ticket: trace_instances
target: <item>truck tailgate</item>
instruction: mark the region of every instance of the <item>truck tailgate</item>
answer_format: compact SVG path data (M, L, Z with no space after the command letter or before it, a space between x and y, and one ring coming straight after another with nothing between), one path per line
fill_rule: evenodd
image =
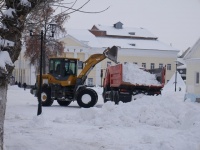
M113 87L118 87L123 83L122 78L122 64L117 64L119 65L111 66L109 67L110 79L110 86Z

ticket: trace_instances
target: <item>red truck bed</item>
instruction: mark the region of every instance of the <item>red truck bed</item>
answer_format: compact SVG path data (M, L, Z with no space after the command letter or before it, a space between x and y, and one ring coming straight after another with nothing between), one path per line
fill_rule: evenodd
M126 87L133 86L139 86L146 87L150 88L148 87L157 88L162 88L164 86L165 82L165 68L162 69L160 68L159 67L160 71L155 71L155 75L157 72L158 79L159 79L158 81L162 84L158 85L147 85L133 84L129 82L124 82L123 79L123 67L122 69L123 65L122 64L118 64L118 65L108 67L107 70L104 81L104 86L107 85L109 85L111 87L115 87L128 86ZM154 74L153 70L156 70L154 69L150 70L145 70L148 71Z
M105 79L104 77L103 86L103 91L102 95L104 100L104 102L110 101L114 101L117 105L119 101L126 102L130 102L132 99L132 95L142 94L149 95L155 95L161 94L161 90L163 87L165 83L165 72L166 70L164 66L164 68L160 68L148 70L138 70L140 68L133 68L137 70L131 70L133 71L131 72L127 71L126 73L129 73L126 75L130 75L133 80L133 78L137 79L136 82L133 82L130 80L126 80L131 82L124 82L123 79L123 66L122 64L118 64L118 65L108 67L106 70ZM137 82L139 79L140 75L132 78L135 74L134 75L134 71L143 75L150 75L143 72L146 71L152 74L155 74L156 78L156 80L160 82L160 84L153 85L138 84L132 84ZM142 83L147 83L145 82L139 82ZM148 84L151 83L149 81ZM128 69L133 69L131 68L130 68ZM154 83L155 82L151 82L152 83Z

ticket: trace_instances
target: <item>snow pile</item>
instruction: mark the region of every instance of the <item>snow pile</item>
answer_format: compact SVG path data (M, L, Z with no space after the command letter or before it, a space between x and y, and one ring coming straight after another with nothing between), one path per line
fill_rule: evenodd
M196 105L191 103L182 101L178 101L176 96L172 97L168 96L164 96L158 95L160 96L144 96L141 98L136 100L129 103L120 103L119 105L115 105L111 102L108 102L103 105L101 109L96 108L86 109L81 109L77 115L80 122L88 122L95 125L102 126L113 125L111 126L132 127L139 125L140 123L148 125L158 127L166 128L181 129L192 128L196 126L200 127L200 116L198 115L200 111ZM195 116L194 110L199 112ZM193 116L191 119L191 115Z
M6 51L0 51L0 68L5 68L6 64L10 66L14 66L13 62L12 61L8 52Z
M174 73L174 74L168 82L163 88L163 92L164 91L166 92L164 93L169 92L175 91L175 85L176 87L176 91L180 91L185 92L186 90L186 85L178 71L177 72L177 76L176 78L176 73ZM175 84L176 81L176 86Z
M129 145L130 147L132 140L137 143L139 139L139 144L135 144L131 150L137 149L151 149L158 150L162 149L171 150L175 149L178 150L186 150L190 149L197 150L200 146L197 141L200 141L200 135L199 131L200 127L200 115L199 117L200 109L200 105L193 103L189 102L185 102L179 99L179 94L183 94L178 92L176 93L171 93L171 95L160 96L145 96L129 103L120 103L119 105L115 105L111 102L106 103L100 108L80 109L76 115L72 117L68 116L70 120L75 119L80 123L84 125L97 126L105 130L109 130L117 128L123 130L117 130L114 132L119 132L119 137L121 137L120 143L124 143L123 137L127 134L132 135L132 131L135 136L137 136L136 141L134 136L130 136L131 140L129 138L125 138L130 142ZM127 133L126 128L130 128L133 130ZM111 139L116 138L115 136L109 135Z
M156 79L155 75L148 72L142 70L138 65L130 63L125 63L127 64L123 64L123 81L133 83L131 84L147 85L161 85Z

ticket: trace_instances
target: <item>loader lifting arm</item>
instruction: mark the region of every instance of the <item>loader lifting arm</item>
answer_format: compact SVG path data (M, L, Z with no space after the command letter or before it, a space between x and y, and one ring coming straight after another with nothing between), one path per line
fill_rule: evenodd
M108 48L105 50L104 50L103 54L94 54L89 57L85 62L85 66L79 75L78 75L76 83L76 89L79 85L83 85L85 81L87 78L87 76L90 72L95 66L97 64L102 61L106 58L110 59L111 60L116 63L117 63L117 58L118 48L115 46L111 47L113 48Z

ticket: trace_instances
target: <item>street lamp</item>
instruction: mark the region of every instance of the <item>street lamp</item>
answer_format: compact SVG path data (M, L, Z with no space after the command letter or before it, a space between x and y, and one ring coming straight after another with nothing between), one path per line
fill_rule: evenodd
M177 67L178 63L179 62L175 61L176 62L176 66L175 79L175 91L176 93L177 80Z
M43 49L43 45L44 33L42 29L41 32L39 35L35 34L33 34L33 27L36 25L33 23L29 23L28 26L30 32L30 36L40 36L41 43L40 56L40 71L39 86L38 101L38 108L37 115L40 115L42 112L42 105L41 96L42 90L41 92L42 88L42 63ZM56 28L56 24L54 23L50 23L49 26L50 31L51 29L52 35L49 37L54 37L55 30Z

